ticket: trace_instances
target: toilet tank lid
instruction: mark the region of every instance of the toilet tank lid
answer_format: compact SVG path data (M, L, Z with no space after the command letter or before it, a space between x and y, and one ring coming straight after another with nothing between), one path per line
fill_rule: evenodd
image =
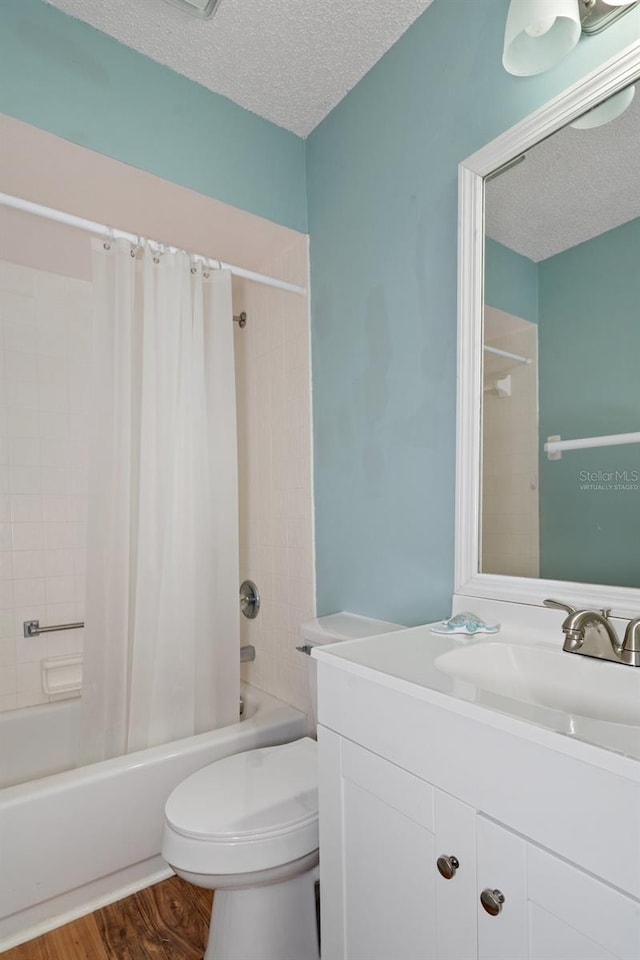
M357 639L405 629L402 625L381 620L366 617L343 611L338 613L313 619L301 624L300 633L302 639L313 645L327 644L344 640Z

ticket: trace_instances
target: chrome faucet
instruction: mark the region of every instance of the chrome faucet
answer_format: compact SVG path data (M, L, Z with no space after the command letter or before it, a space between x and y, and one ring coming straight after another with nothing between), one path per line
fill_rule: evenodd
M563 610L568 614L562 625L562 630L565 635L563 647L564 651L620 663L631 666L640 667L640 616L629 621L625 631L624 639L620 641L616 630L609 618L611 610L606 608L599 611L589 609L579 610L569 604L551 599L545 599L544 605Z

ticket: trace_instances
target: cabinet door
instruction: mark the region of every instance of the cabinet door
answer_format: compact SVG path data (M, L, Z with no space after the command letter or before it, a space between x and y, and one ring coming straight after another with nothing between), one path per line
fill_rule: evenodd
M530 957L534 960L616 960L616 956L604 948L546 910L533 903L529 907L529 921Z
M436 954L439 960L475 960L477 953L476 839L475 834L476 810L440 790L435 790L435 821L436 857L453 858L458 865L452 875L447 874L448 862L443 864L445 875L438 871L436 862L435 882L436 896Z
M640 955L640 904L612 887L480 815L477 822L478 897L483 890L498 891L504 899L495 915L489 915L478 902L478 953L480 960L622 960L637 960Z
M528 960L528 937L526 879L526 844L523 839L500 825L482 816L477 816L477 879L476 906L478 921L478 960ZM486 911L480 900L483 891L489 896L493 894L497 911L494 915ZM505 899L499 904L500 896Z
M344 939L346 960L430 960L435 957L435 897L434 882L435 840L433 830L433 787L391 763L347 741L343 741L342 764L342 795L344 859Z
M609 960L613 957L623 960L636 960L640 955L640 903L563 860L532 844L527 844L527 894L529 905L529 948L531 960Z

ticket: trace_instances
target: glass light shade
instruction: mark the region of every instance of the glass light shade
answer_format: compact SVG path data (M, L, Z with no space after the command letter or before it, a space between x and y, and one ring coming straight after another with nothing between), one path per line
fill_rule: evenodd
M563 59L577 43L581 34L581 24L578 0L511 0L506 26L503 59L503 65L509 73L520 76L534 75L550 69Z
M617 118L630 106L635 94L635 85L631 85L584 114L571 123L571 127L577 129L592 129L603 125Z

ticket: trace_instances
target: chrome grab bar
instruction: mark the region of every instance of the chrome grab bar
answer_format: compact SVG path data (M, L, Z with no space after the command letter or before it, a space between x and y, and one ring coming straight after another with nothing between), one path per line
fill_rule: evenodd
M256 655L255 647L251 645L240 646L240 662L251 662L255 661Z
M61 631L84 628L84 622L75 622L63 624L40 627L39 619L29 620L23 622L23 635L25 638L37 636L44 633Z

